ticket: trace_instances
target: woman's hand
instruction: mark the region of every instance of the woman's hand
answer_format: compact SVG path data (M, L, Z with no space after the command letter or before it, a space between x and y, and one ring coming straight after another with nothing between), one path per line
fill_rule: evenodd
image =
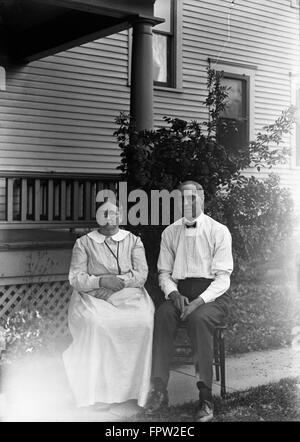
M123 280L114 275L104 275L106 276L101 276L99 282L99 287L103 287L114 291L115 292L123 289L125 285Z
M110 291L107 290L104 294L101 290L99 292L98 289L95 295L95 298L100 299L104 301L110 302L109 301L109 299L113 293L110 289Z

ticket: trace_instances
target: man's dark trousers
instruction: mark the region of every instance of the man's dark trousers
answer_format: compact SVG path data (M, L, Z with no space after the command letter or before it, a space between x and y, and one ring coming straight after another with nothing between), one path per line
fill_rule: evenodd
M213 344L214 328L223 323L229 309L230 297L227 292L216 299L217 300L202 305L194 310L186 319L188 335L191 341L194 361L199 380L205 384L208 388L211 388L213 377ZM160 305L155 314L153 350L152 379L161 378L166 388L169 378L169 372L174 350L174 342L180 321L180 313L171 300L167 300ZM178 289L180 293L191 301L196 298L205 291L212 281L211 279L201 278L187 278L178 282Z

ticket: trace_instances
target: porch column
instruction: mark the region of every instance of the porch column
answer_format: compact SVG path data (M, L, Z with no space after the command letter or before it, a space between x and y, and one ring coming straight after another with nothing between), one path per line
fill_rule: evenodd
M140 17L133 25L132 52L131 75L130 113L135 121L137 130L153 129L153 68L152 27L156 22L148 18L144 18Z

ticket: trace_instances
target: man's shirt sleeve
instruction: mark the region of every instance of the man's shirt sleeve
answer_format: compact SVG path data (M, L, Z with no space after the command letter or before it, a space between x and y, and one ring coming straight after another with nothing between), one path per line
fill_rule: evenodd
M223 294L229 289L230 285L230 276L232 272L233 268L232 246L232 242L231 235L227 227L224 226L224 228L216 233L216 238L215 247L213 253L212 267L211 270L215 277L214 281L210 285L200 296L204 301L206 303L211 302Z
M172 232L168 232L164 231L162 234L160 249L160 252L158 260L158 273L159 285L164 293L167 300L169 295L172 291L177 290L177 281L172 278L172 275L175 257L174 253L172 249Z

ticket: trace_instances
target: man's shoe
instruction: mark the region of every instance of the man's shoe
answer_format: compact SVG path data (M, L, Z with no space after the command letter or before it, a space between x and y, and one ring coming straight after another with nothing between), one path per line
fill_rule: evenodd
M206 400L204 401L203 401L196 413L195 418L195 422L208 422L212 421L213 417L213 406L212 402Z
M146 414L152 414L168 406L168 395L167 391L163 392L156 390L152 390L150 393L145 406L145 410L144 410Z

